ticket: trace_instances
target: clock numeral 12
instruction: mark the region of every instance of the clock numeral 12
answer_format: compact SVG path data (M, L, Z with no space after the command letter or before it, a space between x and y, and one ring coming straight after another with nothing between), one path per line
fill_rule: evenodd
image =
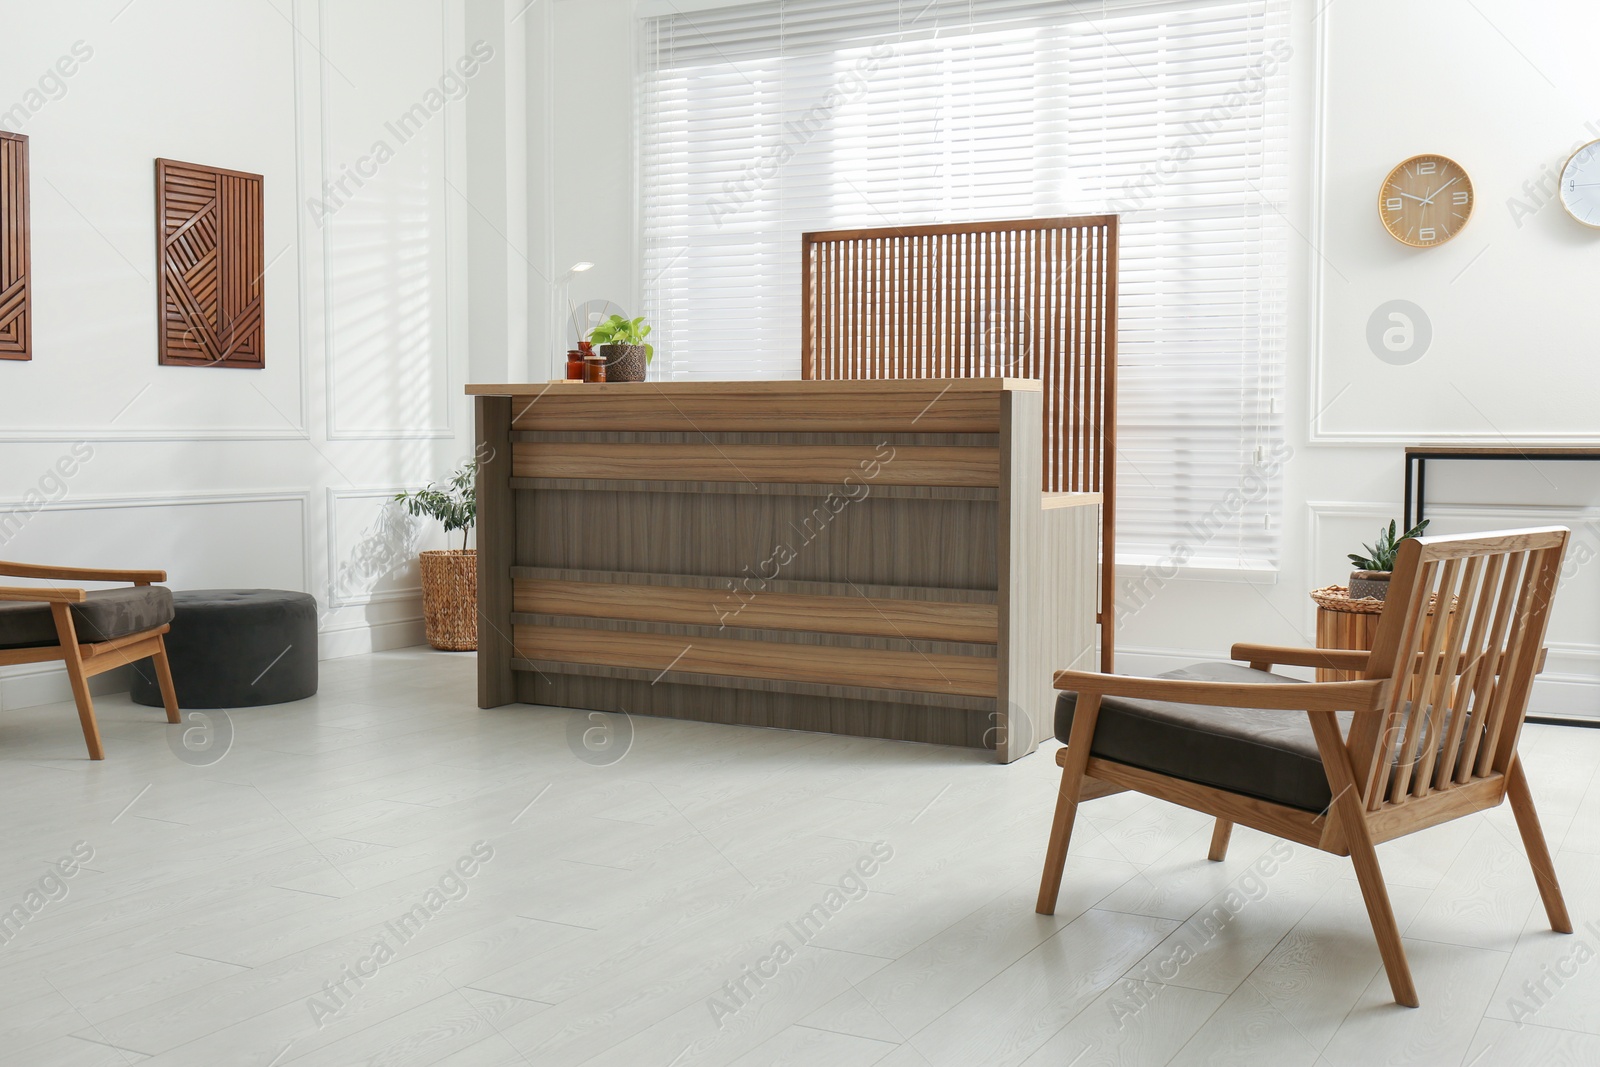
M1436 162L1432 161L1419 162L1417 169L1417 174L1421 175L1426 174L1432 174L1436 172L1437 166Z

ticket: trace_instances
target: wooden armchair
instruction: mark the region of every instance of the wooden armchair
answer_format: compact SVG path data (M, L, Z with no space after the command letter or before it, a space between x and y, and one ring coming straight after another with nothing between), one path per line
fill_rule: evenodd
M1053 914L1078 803L1128 788L1217 817L1209 858L1222 860L1234 822L1352 859L1395 1000L1411 1007L1419 1002L1373 845L1495 806L1508 796L1552 929L1569 934L1572 928L1517 750L1534 676L1542 666L1544 637L1569 531L1558 527L1406 541L1402 547L1371 653L1234 645L1231 656L1250 665L1202 664L1150 679L1061 670L1058 674L1057 736L1068 745L1056 755L1064 771L1036 911ZM1274 664L1362 671L1362 680L1308 683L1268 672Z
M67 587L0 587L0 666L61 660L65 663L91 760L105 759L89 686L89 677L150 657L154 662L169 724L181 722L163 638L174 615L170 591L152 584L167 580L163 571L129 571L52 567L0 562L0 576L61 582L131 582L130 588L91 591Z

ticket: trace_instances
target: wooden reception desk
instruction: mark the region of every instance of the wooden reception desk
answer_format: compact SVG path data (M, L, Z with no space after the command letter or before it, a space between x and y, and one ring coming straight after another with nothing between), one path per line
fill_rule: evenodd
M479 451L479 682L481 707L525 703L994 749L1002 763L1024 756L1052 732L1054 669L1093 667L1096 630L1099 495L1042 493L1040 385L1030 380L946 380L474 385Z

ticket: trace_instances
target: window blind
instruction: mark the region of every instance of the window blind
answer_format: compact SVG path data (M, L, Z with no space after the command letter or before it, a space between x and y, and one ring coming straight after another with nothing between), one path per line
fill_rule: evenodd
M645 312L655 324L659 363L673 380L800 376L800 234L808 230L1116 212L1121 215L1119 365L1119 563L1270 569L1277 564L1288 246L1287 191L1288 0L1108 0L1094 4L1033 0L764 0L644 18L639 94Z

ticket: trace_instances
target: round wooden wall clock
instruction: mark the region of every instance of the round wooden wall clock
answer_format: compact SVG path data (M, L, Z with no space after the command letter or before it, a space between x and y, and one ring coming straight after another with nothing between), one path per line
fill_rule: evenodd
M1559 188L1562 205L1574 219L1590 227L1600 228L1600 139L1579 148L1568 160L1561 171Z
M1423 154L1407 159L1391 171L1381 187L1378 200L1380 218L1390 235L1408 246L1420 248L1432 247L1456 237L1471 215L1474 199L1472 184L1464 168L1449 158L1434 154Z

